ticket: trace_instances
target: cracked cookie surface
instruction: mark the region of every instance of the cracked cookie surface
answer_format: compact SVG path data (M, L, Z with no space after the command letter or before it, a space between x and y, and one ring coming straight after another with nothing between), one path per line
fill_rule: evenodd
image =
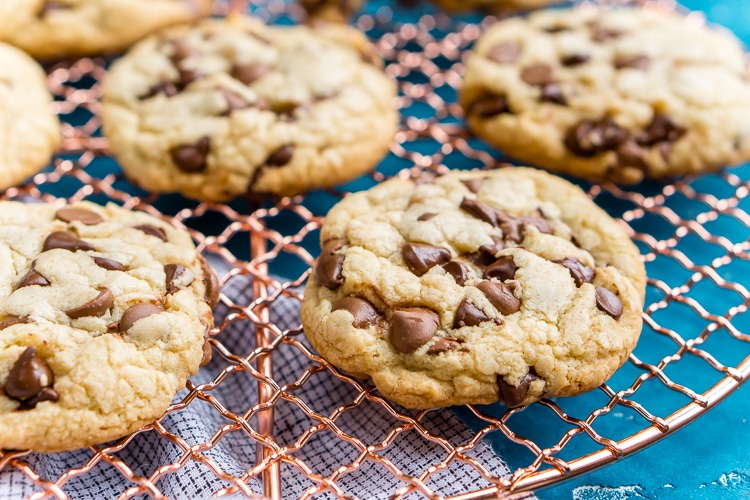
M713 170L750 159L750 89L742 46L730 32L704 26L695 18L648 8L611 9L583 8L538 12L525 19L511 19L497 23L482 36L468 62L461 99L470 127L475 133L511 157L553 170L585 177L632 183L645 179Z
M301 313L305 332L313 346L333 364L357 376L371 377L382 394L406 407L421 408L502 401L509 406L525 405L542 397L574 395L597 387L625 362L640 336L646 273L638 251L622 227L599 208L576 186L544 172L525 168L509 168L491 171L452 172L438 178L395 179L345 198L328 213L321 230L322 251L306 287Z
M211 1L205 0L5 0L0 3L0 40L13 44L37 58L44 59L97 54L122 50L149 34L161 28L177 24L190 22L209 14Z
M289 195L350 180L373 168L387 151L398 126L398 114L394 107L395 84L376 64L377 60L363 34L345 25L268 27L253 18L231 17L224 21L211 20L194 27L174 28L140 43L114 65L105 83L102 111L104 131L127 177L146 189L157 192L178 191L191 198L222 201L249 193Z
M201 363L210 360L210 347L205 341L208 330L213 326L212 309L218 299L219 287L213 272L196 250L189 234L147 214L125 210L114 205L101 206L85 202L64 206L0 202L0 258L5 264L0 271L0 445L4 449L30 449L47 452L75 449L115 439L157 419Z

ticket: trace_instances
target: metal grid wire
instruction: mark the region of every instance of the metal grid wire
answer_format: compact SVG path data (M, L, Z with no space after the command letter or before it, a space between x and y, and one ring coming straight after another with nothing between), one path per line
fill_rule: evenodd
M21 187L9 189L1 199L114 201L128 208L144 210L190 230L202 253L228 268L221 280L225 286L240 277L252 279L253 299L238 303L223 292L222 301L229 313L212 332L213 357L225 366L211 382L197 386L188 381L187 393L162 419L140 431L173 444L178 451L174 461L139 469L120 458L134 436L92 449L88 460L56 477L39 477L27 451L0 452L0 468L20 471L39 487L33 498L67 498L66 486L74 480L100 473L102 463L127 480L121 498L145 496L164 498L159 481L172 474L214 475L227 485L213 495L242 494L253 497L286 498L279 471L284 466L310 483L302 497L351 498L359 493L342 489L340 479L373 464L399 481L390 498L443 498L430 481L448 469L467 468L477 477L475 489L450 498L466 500L503 497L540 488L618 460L662 438L696 419L750 378L749 291L740 281L750 267L750 167L663 184L645 183L630 191L609 183L585 185L590 197L622 221L644 256L649 274L645 323L640 344L627 364L596 391L576 398L543 401L524 408L507 409L499 405L456 409L475 431L473 439L455 444L431 431L431 411L409 412L382 399L370 385L341 373L307 348L300 328L282 329L268 318L275 301L300 299L299 289L314 262L319 226L325 211L346 189L251 206L239 201L227 205L191 202L178 196L150 196L127 183L109 156L98 118L100 85L108 60L94 57L48 66L50 88L56 97L55 108L64 121L64 144L52 166ZM384 2L357 18L356 25L371 36L387 62L385 70L399 81L402 127L379 171L357 183L356 190L393 175L410 176L426 169L441 172L451 168L497 168L500 157L466 132L455 97L461 81L465 51L494 18L488 17L459 22L433 10L404 20ZM228 423L211 431L211 439L195 445L166 429L164 419L196 404L207 404ZM425 444L444 450L443 459L418 472L388 456L393 443L405 432L415 433ZM238 475L223 470L209 452L230 434L256 446L257 462ZM245 372L258 386L258 402L233 412L211 395L232 373ZM317 435L325 435L330 447L352 446L355 458L328 471L314 470L300 455ZM351 386L352 400L327 402L306 400L303 391L321 371L330 374L337 383ZM381 439L349 434L341 423L348 418L360 418L368 405L378 406L392 417L392 427L372 430ZM274 410L282 404L294 404L310 423L301 435L288 436L274 426ZM501 477L472 453L485 438L510 462L512 475ZM275 379L272 355L281 348L293 350L302 363L291 383ZM299 9L280 0L256 1L255 13L270 21L286 15L299 21ZM234 326L256 338L251 352L234 352L225 342L225 332ZM217 12L246 7L242 2L217 3Z

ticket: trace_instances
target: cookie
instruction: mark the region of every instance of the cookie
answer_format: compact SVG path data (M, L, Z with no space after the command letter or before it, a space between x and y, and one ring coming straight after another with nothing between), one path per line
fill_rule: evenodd
M523 10L538 8L548 5L561 2L563 0L430 0L436 5L446 10L453 11L481 10L486 11Z
M640 335L646 276L639 252L620 225L603 212L578 187L544 172L520 167L489 171L455 171L435 179L391 179L367 191L350 195L336 205L325 218L321 231L322 251L306 286L301 312L304 331L311 343L329 362L358 377L371 377L381 394L406 407L425 408L503 401L508 407L526 404L543 397L575 395L597 387L625 362Z
M211 0L58 0L54 1L36 0L4 0L0 5L0 40L13 44L37 58L45 59L98 54L122 50L149 34L161 28L177 24L191 22L210 13Z
M0 43L0 122L3 132L2 158L0 162L0 190L16 185L31 175L36 173L49 163L51 155L59 147L61 138L60 124L58 119L51 109L52 98L46 86L46 76L41 67L32 59L21 51L4 43Z
M355 13L359 11L363 4L363 0L299 0L299 2L305 10L309 19L316 20L320 19L330 22L345 22L352 17Z
M195 248L189 234L145 213L129 211L112 204L104 206L83 202L65 206L0 202L0 258L5 263L0 273L0 448L51 452L74 449L115 439L159 418L199 365L210 360L210 346L204 342L208 331L214 325L211 310L218 300L219 287L216 277Z
M371 47L361 33L345 25L269 27L250 17L232 17L227 20L211 20L194 27L178 27L141 42L113 66L105 82L102 115L104 132L127 177L153 193L177 191L191 198L224 201L249 192L253 194L292 195L350 180L373 168L386 153L398 126L398 114L394 107L395 83L374 63Z
M511 19L497 23L482 36L467 64L461 102L466 111L469 127L478 135L511 157L559 172L596 179L608 179L624 183L713 170L750 159L750 91L742 47L729 32L704 26L694 18L646 7L608 10L591 7L538 12L525 19Z

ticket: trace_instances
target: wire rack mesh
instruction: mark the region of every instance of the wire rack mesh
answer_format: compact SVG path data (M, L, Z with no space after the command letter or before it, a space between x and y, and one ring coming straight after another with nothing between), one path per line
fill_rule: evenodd
M381 494L390 498L445 498L431 480L448 470L465 469L476 478L473 487L451 497L457 500L508 497L541 488L618 460L657 441L698 418L750 378L750 293L742 281L750 269L750 166L664 184L645 183L628 190L609 183L583 185L590 197L619 219L640 248L649 273L644 332L628 363L596 391L576 398L545 401L514 410L498 405L454 409L474 434L464 442L454 443L431 430L434 411L411 412L387 402L366 382L346 376L309 349L299 326L284 329L272 320L269 312L278 300L300 301L300 290L314 261L320 223L327 208L350 189L363 189L393 175L412 176L425 169L440 173L453 168L497 168L504 159L467 133L456 100L467 50L494 17L477 17L457 21L435 10L411 11L383 2L373 2L354 23L371 37L386 61L386 71L399 81L402 125L389 154L375 173L343 188L253 205L240 200L227 204L198 203L173 195L152 196L127 183L109 154L98 116L100 87L109 59L96 58L57 63L48 67L48 82L64 126L64 144L51 166L22 186L7 190L1 199L112 201L128 208L144 210L189 230L203 254L220 263L225 290L237 278L247 278L253 293L245 302L222 293L222 303L228 312L212 332L211 343L218 368L214 380L198 385L188 381L187 389L160 420L138 432L174 445L174 461L139 467L121 457L136 435L91 449L86 461L54 477L40 476L28 451L0 452L0 469L19 471L38 488L31 498L70 498L69 485L82 478L101 474L101 464L126 484L119 496L165 498L161 485L168 475L213 475L225 485L210 494L287 499L281 468L308 481L301 498L354 498L362 493L342 486L342 478L377 465L377 473L395 477L398 486ZM196 443L170 431L164 420L198 403L223 416L226 424L211 430L210 439ZM407 461L389 458L389 448L407 431L425 444L442 450L442 458L417 471ZM245 373L257 386L257 400L249 407L231 410L212 393L235 373ZM212 457L211 450L229 438L253 444L257 460L242 471L227 471ZM304 459L304 450L323 434L329 448L348 446L354 450L349 460L318 471ZM351 388L349 400L324 402L306 399L304 390L322 371ZM390 425L361 436L348 432L345 420L363 418L367 405L375 405L391 417ZM266 20L300 20L299 8L279 0L254 1L253 12ZM303 433L291 436L275 425L274 412L281 405L294 405L308 422ZM302 361L292 377L281 381L274 376L274 353L285 348ZM472 453L486 439L511 467L511 474L501 474ZM240 353L224 340L232 327L253 338L253 349ZM216 2L216 13L249 8L244 2ZM672 8L671 2L649 2Z

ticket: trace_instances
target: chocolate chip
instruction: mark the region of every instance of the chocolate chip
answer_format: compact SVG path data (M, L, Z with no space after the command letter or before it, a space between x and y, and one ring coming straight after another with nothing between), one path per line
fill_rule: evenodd
M43 276L36 271L32 267L16 284L13 289L14 291L24 287L31 286L49 286L50 282Z
M427 221L431 219L437 215L436 213L422 213L417 219L417 221Z
M153 225L147 224L135 226L135 229L137 229L148 235L156 237L160 239L165 242L167 242L167 237L166 233L163 229Z
M289 163L293 157L294 151L294 146L291 144L287 144L278 148L271 153L269 155L265 161L265 165L278 167L283 166Z
M104 219L98 214L89 210L78 208L62 208L55 213L55 217L58 219L69 223L74 221L78 221L85 225L95 225L101 223Z
M564 66L569 67L576 66L587 63L591 58L590 54L570 54L561 58L561 62Z
M171 41L172 48L172 52L170 59L175 66L179 65L183 60L192 57L200 56L201 52L200 51L187 45L184 39L180 39Z
M220 87L219 91L225 99L227 107L226 111L223 114L223 116L229 116L233 111L245 109L250 107L250 103L241 96L229 90Z
M514 292L517 287L516 282L508 283L500 283L493 281L483 281L476 285L479 290L483 293L494 307L502 314L507 316L520 310L521 301L515 297Z
M420 308L408 308L395 311L391 317L390 339L395 349L403 353L409 353L413 352L426 343L434 336L437 331L439 324L439 317L437 313L428 309Z
M523 236L528 226L533 226L542 233L553 234L553 229L550 223L542 217L528 216L513 217L499 210L496 213L497 218L504 237L513 241L519 243L523 240Z
M461 181L470 191L474 193L478 193L483 185L487 179L483 177L484 178L476 178L461 180Z
M204 343L202 347L202 358L199 366L205 366L209 364L212 358L212 350L211 345L209 341L208 330L204 336Z
M623 312L623 306L619 297L607 289L602 287L597 287L595 291L596 303L597 308L617 320L620 318Z
M456 261L450 261L442 266L443 269L454 278L455 281L458 285L463 286L467 280L468 274L468 267L464 264L460 262Z
M291 122L295 120L295 112L302 106L296 102L276 102L271 105L271 109L275 114L279 115L279 119L284 121Z
M454 318L453 327L455 329L461 328L465 326L476 326L491 319L480 309L466 299L464 299L459 305Z
M574 257L565 257L564 259L552 261L562 265L568 269L577 287L581 286L585 283L590 283L593 281L595 274L595 270L585 265L576 258Z
M630 69L647 70L650 64L650 60L649 56L645 55L637 55L633 56L621 56L615 59L614 63L614 67L617 69L632 68Z
M65 311L66 314L72 319L77 319L83 317L87 317L91 316L95 317L99 317L103 315L111 308L114 303L114 294L106 287L99 288L99 294L94 298L82 305Z
M127 308L123 313L119 323L119 332L122 334L126 334L137 321L155 314L158 314L165 311L162 307L149 303L138 303Z
M54 375L50 368L37 355L36 348L28 347L15 362L10 371L3 388L6 396L22 402L22 409L30 409L35 407L37 403L48 400L57 401L59 396L54 390L50 389L54 382Z
M345 239L337 238L327 240L323 243L321 253L316 266L315 271L317 281L324 286L332 290L336 289L342 285L344 281L344 277L342 275L342 271L344 256L334 253L345 245Z
M451 260L451 256L450 251L444 248L418 243L407 243L402 248L402 255L407 265L412 272L418 276L422 276L434 266L443 264Z
M164 266L164 270L166 278L166 294L173 294L179 290L175 282L185 271L185 269L182 265L176 264L168 264Z
M544 31L548 33L553 34L565 31L567 31L570 29L568 26L558 25L552 25L554 26L550 26L543 28Z
M64 231L57 231L50 234L45 240L43 244L42 252L54 249L61 249L70 251L85 250L95 250L95 247L91 244L78 238L72 234Z
M494 262L497 258L496 255L506 247L504 240L502 238L492 235L493 243L489 245L483 245L479 247L478 252L467 255L477 266L484 267L488 266Z
M364 329L377 323L382 318L378 311L370 302L365 299L360 297L351 296L342 298L333 304L332 311L345 310L349 312L353 317L352 325L356 328Z
M534 86L542 86L554 83L553 72L552 67L547 64L535 64L533 65L522 68L520 75L521 79L528 84Z
M562 91L562 87L557 83L552 83L541 86L541 91L540 100L543 102L550 102L556 104L563 105L567 105L567 100Z
M664 114L659 113L654 115L652 120L645 130L635 137L636 142L640 145L648 146L652 146L660 142L674 142L681 138L686 133L686 129L675 123L672 118Z
M213 309L218 304L220 297L221 287L218 279L213 270L203 256L199 256L203 277L203 282L205 289L204 294L204 298L207 304Z
M573 153L582 157L592 157L602 152L609 150L614 150L627 140L627 133L624 129L617 125L611 117L605 117L598 121L585 120L570 129L567 133L564 142L567 148Z
M428 348L427 353L429 355L437 355L448 351L460 349L464 341L452 338L439 338Z
M484 118L488 118L496 116L503 113L510 113L506 96L486 96L471 104L468 108L468 113Z
M488 205L479 201L466 198L463 198L460 208L468 212L473 216L494 226L498 225L496 210Z
M207 166L207 158L210 151L210 137L204 136L194 143L186 144L180 144L170 149L170 156L173 162L178 168L184 172L189 173L202 172Z
M518 44L511 42L500 42L493 46L487 54L487 58L492 61L498 63L503 64L516 62L520 55L521 50Z
M619 146L616 151L618 165L624 167L635 167L644 170L648 167L644 151L634 140L629 139Z
M178 93L185 89L189 85L193 82L197 80L206 76L206 74L199 70L186 70L178 67L178 79L175 83L176 88Z
M174 83L166 81L160 81L160 82L150 87L146 93L139 96L139 100L144 100L155 96L159 94L163 94L167 97L171 97L180 93Z
M591 31L591 39L595 41L602 42L611 39L618 38L624 34L625 32L618 30L603 28L593 27Z
M107 270L118 271L123 271L127 268L124 265L114 260L102 257L93 257L93 260L97 266Z
M64 3L53 1L45 1L42 5L39 11L38 16L43 17L47 16L52 11L66 10L70 8L70 6Z
M657 145L657 149L660 155L666 163L669 161L669 158L673 149L673 143L669 142L662 142Z
M28 317L23 318L13 315L7 315L0 323L0 330L10 327L17 324L24 324L30 321Z
M500 257L485 270L484 275L485 278L496 278L502 281L514 278L517 268L513 260L513 257L508 255Z
M511 407L519 406L528 393L529 388L532 381L539 379L540 378L531 371L524 376L518 386L513 386L507 383L501 375L497 375L498 392L499 398L506 406Z

